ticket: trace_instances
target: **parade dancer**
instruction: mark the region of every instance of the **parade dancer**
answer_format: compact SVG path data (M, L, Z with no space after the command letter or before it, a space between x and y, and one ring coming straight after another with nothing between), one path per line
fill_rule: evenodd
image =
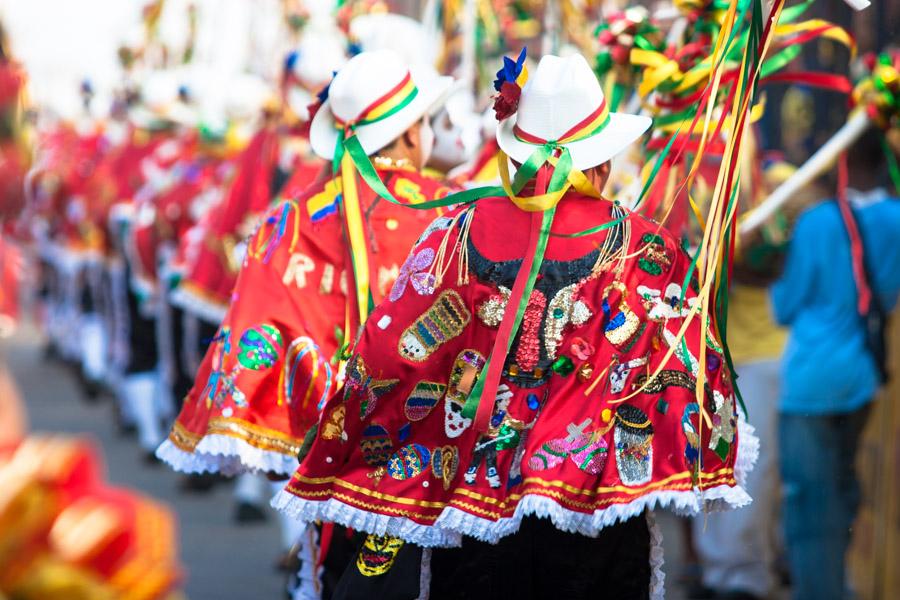
M334 598L489 597L639 598L662 594L647 511L660 505L691 514L712 506L737 507L750 501L738 482L750 460L738 424L730 373L711 328L697 317L687 255L664 229L602 197L611 158L637 140L651 124L648 118L610 112L598 81L583 56L545 56L525 88L524 58L507 61L498 78L500 169L507 194L494 193L446 214L425 231L409 255L435 257L420 269L431 285L414 287L398 280L390 297L369 318L347 367L346 385L326 402L312 446L288 485L272 504L301 521L332 521L370 534L337 586ZM464 471L478 464L477 451L494 436L496 460L484 478ZM652 315L639 290L665 290L670 310ZM499 443L504 426L522 431L517 443ZM519 167L515 177L508 177L507 156ZM669 298L668 284L676 284L682 293ZM612 392L613 372L625 382ZM661 265L652 262L661 252L668 259Z

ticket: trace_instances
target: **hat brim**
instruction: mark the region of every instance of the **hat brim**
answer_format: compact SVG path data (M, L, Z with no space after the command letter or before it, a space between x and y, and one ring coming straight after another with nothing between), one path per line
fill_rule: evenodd
M624 150L642 136L652 124L652 119L645 116L620 113L611 113L609 122L601 132L582 140L566 144L573 162L573 168L582 171L606 162ZM520 140L515 136L514 129L517 115L514 115L501 123L497 130L497 140L500 147L509 157L520 163L525 163L538 146Z
M412 78L418 89L418 94L407 106L393 115L380 121L356 128L356 135L366 153L371 154L385 147L423 117L428 114L445 100L453 83L453 77L431 75L424 70L414 67L410 69ZM328 99L315 115L310 126L310 141L312 149L316 155L326 160L332 160L339 135Z

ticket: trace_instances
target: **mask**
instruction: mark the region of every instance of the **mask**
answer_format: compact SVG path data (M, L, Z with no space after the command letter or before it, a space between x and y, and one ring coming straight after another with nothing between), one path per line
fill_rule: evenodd
M422 122L420 129L421 159L422 166L428 163L435 146L435 133L431 126L429 119L425 118Z
M433 157L439 163L453 167L462 164L467 158L465 146L462 137L462 129L454 124L445 109L435 118L433 123L435 142Z
M452 398L446 396L444 405L445 413L445 433L449 439L455 438L461 435L471 424L472 420L462 415L463 404Z

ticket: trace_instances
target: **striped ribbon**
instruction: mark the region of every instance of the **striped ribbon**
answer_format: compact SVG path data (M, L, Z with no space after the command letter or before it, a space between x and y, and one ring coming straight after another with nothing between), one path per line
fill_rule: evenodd
M518 123L514 126L514 133L518 140L531 144L542 145L551 142L558 145L571 143L583 140L597 134L605 128L610 120L610 113L609 106L604 98L598 108L568 130L555 141L546 140L523 130Z

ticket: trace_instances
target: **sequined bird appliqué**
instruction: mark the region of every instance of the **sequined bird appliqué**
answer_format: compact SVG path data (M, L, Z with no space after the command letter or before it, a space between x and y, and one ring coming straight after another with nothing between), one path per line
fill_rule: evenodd
M375 407L379 398L393 389L400 379L376 379L372 377L367 366L360 355L355 355L347 366L347 377L345 385L345 400L355 395L361 395L360 410L360 419L365 419L371 414Z

